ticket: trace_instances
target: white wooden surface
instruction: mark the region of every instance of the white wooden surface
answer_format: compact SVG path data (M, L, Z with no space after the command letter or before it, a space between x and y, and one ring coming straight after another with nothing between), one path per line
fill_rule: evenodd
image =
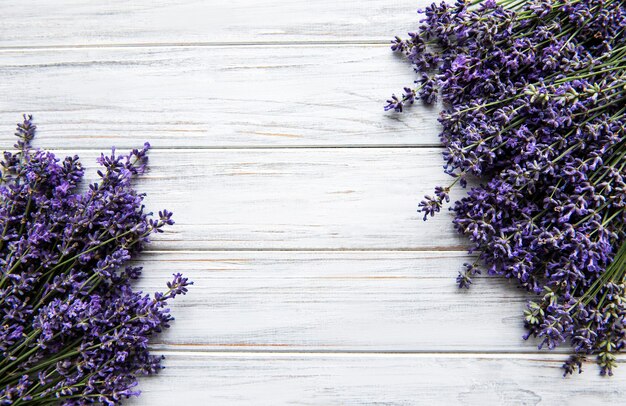
M315 146L436 145L438 140L436 131L437 117L433 109L415 109L410 120L390 114L381 114L385 98L415 80L412 70L391 52L387 45L292 45L242 46L147 47L103 47L72 49L2 50L0 91L11 96L0 99L0 130L10 132L12 123L24 107L35 112L42 125L40 137L42 144L66 147L82 146L87 138L94 147L135 147L137 140L149 139L156 148L221 147Z
M523 341L521 315L527 295L511 285L492 278L479 278L471 291L457 291L453 279L467 257L465 241L454 233L447 211L425 224L416 210L420 197L445 181L437 138L437 110L417 106L402 116L381 111L386 97L414 79L410 67L389 52L388 38L416 26L415 10L431 0L354 1L254 0L99 1L79 0L7 1L0 8L0 148L11 147L13 126L22 112L34 113L41 130L36 145L79 155L91 170L97 154L113 145L127 149L151 141L151 171L137 186L148 194L147 203L151 209L173 209L178 224L159 237L140 261L146 267L141 287L151 291L161 288L172 272L182 271L196 281L189 295L174 302L175 326L152 343L155 352L167 355L162 375L141 380L142 397L127 403L135 405L276 405L283 404L486 405L623 404L626 369L610 379L600 378L594 365L588 365L586 374L563 380L559 368L566 353L538 352L535 341Z

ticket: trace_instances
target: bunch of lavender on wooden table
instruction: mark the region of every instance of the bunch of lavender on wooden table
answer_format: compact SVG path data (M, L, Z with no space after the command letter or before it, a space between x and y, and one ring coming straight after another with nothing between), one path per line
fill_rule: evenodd
M568 342L574 353L564 365L565 374L574 372L588 355L595 354L602 374L611 374L616 365L615 354L624 348L626 336L624 317L626 313L626 157L626 0L459 0L452 4L434 4L421 11L420 28L405 39L392 40L392 49L405 55L419 76L416 86L405 88L402 96L392 96L385 109L399 112L417 99L433 104L440 96L444 110L439 114L446 172L455 178L449 186L439 187L419 205L425 219L440 211L449 198L450 188L456 184L466 187L468 178L478 178L479 185L453 205L455 229L469 238L476 262L466 264L458 279L459 287L468 287L480 269L509 278L537 295L525 312L526 337L535 336L549 350Z
M68 405L101 404L112 405L139 393L135 388L138 376L157 373L161 358L148 352L148 339L169 326L171 319L167 305L168 300L185 293L190 282L179 274L175 274L166 291L150 296L134 289L132 283L141 275L141 268L127 265L147 244L151 234L162 232L165 226L173 224L170 212L163 210L156 219L144 211L143 195L136 192L131 185L132 180L146 171L148 144L126 155L101 155L98 161L102 168L98 173L100 179L81 192L78 188L84 173L77 156L59 159L52 153L30 147L36 130L31 118L26 116L15 132L18 139L15 152L5 152L1 162L0 205L0 405L34 405L53 404Z

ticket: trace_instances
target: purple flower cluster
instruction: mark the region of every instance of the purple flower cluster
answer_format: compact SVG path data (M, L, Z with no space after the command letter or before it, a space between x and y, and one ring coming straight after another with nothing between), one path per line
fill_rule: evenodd
M18 125L16 152L5 152L1 161L0 208L0 405L56 404L65 405L103 404L112 405L139 393L135 388L138 376L156 373L160 366L160 358L148 352L148 339L168 327L172 319L166 306L168 300L186 292L190 282L177 273L167 287L167 291L150 296L134 289L131 284L141 275L141 268L128 265L128 261L142 251L152 233L162 232L164 226L173 224L170 211L161 211L157 219L144 211L143 196L132 188L131 181L146 171L148 144L126 155L103 155L97 160L101 166L99 182L91 184L84 192L78 191L84 172L77 156L59 159L49 152L30 148L36 130L31 118L24 116L24 122Z
M418 31L404 40L397 38L392 42L392 50L405 54L420 77L415 88L405 88L402 97L392 96L385 109L401 111L417 98L432 104L439 95L445 107L439 118L443 129L440 136L444 149L445 170L464 188L470 178L483 182L453 206L455 229L467 236L478 259L458 276L459 287L468 287L481 266L489 273L517 280L520 285L540 297L529 305L525 316L526 336L540 337L542 346L552 349L567 341L576 352L564 366L566 374L579 367L586 354L597 355L602 374L612 374L616 353L624 347L626 336L624 317L626 313L626 158L626 0L458 0L454 5L436 3L419 12L424 15ZM439 212L449 197L450 187L438 188L419 205L425 219Z

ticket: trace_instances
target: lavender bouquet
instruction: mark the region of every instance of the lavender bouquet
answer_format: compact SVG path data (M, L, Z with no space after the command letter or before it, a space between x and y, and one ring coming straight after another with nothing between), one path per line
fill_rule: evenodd
M417 99L433 104L440 95L444 108L440 116L446 172L455 178L448 187L439 187L419 205L425 219L440 211L455 183L465 187L469 178L477 178L482 183L453 205L455 229L469 238L476 262L467 265L458 278L459 287L468 287L481 268L492 274L510 278L538 296L525 311L526 338L536 336L550 350L566 342L573 348L573 356L564 364L565 375L579 368L587 355L595 354L602 373L611 375L616 363L615 354L625 347L626 284L626 0L459 0L453 5L436 3L419 12L423 15L419 29L404 40L396 37L391 48L405 55L420 77L415 87L406 87L402 96L392 96L385 109L400 111Z
M103 155L97 160L102 167L98 174L100 179L81 192L78 188L84 173L77 156L59 159L49 152L30 148L36 130L31 118L25 116L16 133L18 139L15 152L5 152L1 161L0 204L0 405L56 404L65 405L102 404L113 405L139 392L134 389L139 375L154 374L160 367L160 358L149 353L147 345L150 337L168 327L171 317L166 306L168 300L185 293L190 282L177 273L167 287L167 291L149 296L133 289L132 282L140 276L141 268L125 265L148 244L150 234L162 232L164 226L173 224L170 211L162 211L156 219L144 211L143 196L131 188L131 181L146 170L148 145L127 155Z

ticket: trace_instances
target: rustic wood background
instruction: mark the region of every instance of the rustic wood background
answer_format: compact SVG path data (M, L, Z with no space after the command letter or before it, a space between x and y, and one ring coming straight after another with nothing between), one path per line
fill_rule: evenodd
M1 8L0 45L0 147L11 148L13 128L21 113L33 113L40 128L37 146L79 154L91 169L96 155L114 145L123 150L152 142L151 171L137 186L148 193L149 208L174 210L177 224L159 238L142 258L146 270L141 286L150 291L162 288L172 272L182 271L196 282L189 295L173 303L174 327L153 343L154 351L166 355L163 374L141 380L142 397L127 403L134 405L341 405L454 405L523 405L624 404L626 369L610 379L600 378L594 365L587 365L587 373L563 380L559 369L566 351L539 352L534 341L523 342L521 314L526 298L524 293L493 278L479 278L471 291L456 290L453 278L466 260L465 242L452 231L449 212L425 223L415 209L422 195L448 180L442 173L436 110L417 105L404 115L383 113L384 98L414 80L410 67L389 51L389 38L417 27L416 9L431 0L134 0L44 0L32 1L4 0Z

